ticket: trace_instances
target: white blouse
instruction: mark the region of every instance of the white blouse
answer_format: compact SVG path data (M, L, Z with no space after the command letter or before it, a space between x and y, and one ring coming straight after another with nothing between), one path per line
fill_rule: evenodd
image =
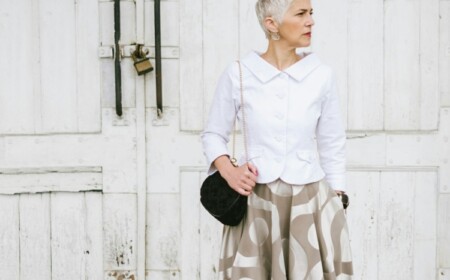
M301 53L302 59L281 72L262 58L257 52L252 52L241 60L243 75L243 86L249 160L258 168L257 182L262 184L272 182L279 178L289 184L301 185L325 179L332 188L338 190L345 190L345 149L346 135L342 122L335 78L330 67L323 65L315 53ZM215 94L206 126L201 136L205 156L210 167L207 175L217 171L213 164L215 159L222 155L230 155L227 146L236 113L240 123L242 118L240 99L239 69L237 62L233 62L220 77ZM241 165L244 160L243 155L240 160Z

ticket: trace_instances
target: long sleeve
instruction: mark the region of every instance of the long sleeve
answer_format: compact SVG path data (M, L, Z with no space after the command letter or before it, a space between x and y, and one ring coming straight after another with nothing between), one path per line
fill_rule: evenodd
M237 110L233 96L233 82L231 77L233 66L229 66L219 79L211 106L208 119L204 130L201 135L204 155L205 155L209 168L208 175L212 174L217 170L212 163L221 155L229 155L227 144L229 141L229 136L232 130Z
M325 173L325 179L332 188L336 190L345 190L346 186L345 174L346 168L345 150L346 136L342 122L338 95L336 81L332 76L325 99L322 104L322 108L321 115L318 122L316 130L316 134L321 165Z

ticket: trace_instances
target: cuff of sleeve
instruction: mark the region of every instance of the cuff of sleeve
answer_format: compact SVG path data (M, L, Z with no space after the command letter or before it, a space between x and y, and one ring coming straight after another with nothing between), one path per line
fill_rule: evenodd
M217 170L217 169L214 164L214 161L219 157L225 155L229 156L229 154L227 150L216 150L218 151L211 152L207 154L208 163L209 167L207 173L208 176L216 172Z
M333 190L346 191L346 181L344 176L328 176L327 175L326 180L328 184Z

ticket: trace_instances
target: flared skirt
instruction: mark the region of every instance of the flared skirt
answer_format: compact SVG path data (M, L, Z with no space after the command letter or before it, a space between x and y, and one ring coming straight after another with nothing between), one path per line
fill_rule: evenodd
M345 214L340 200L333 190L325 184L318 182L302 185L291 185L280 180L267 184L258 184L255 188L253 193L248 199L248 207L246 215L239 225L232 227L228 226L224 227L219 268L219 279L246 279L263 280L267 279L280 280L286 279L299 280L304 279L317 280L350 279L353 273L348 231Z

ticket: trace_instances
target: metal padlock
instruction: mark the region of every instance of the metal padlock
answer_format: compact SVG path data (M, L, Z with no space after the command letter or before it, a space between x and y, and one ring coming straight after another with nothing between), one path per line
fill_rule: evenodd
M141 50L141 45L137 45L136 49L132 54L132 58L134 62L134 66L139 76L147 73L153 70L153 67L149 59Z

